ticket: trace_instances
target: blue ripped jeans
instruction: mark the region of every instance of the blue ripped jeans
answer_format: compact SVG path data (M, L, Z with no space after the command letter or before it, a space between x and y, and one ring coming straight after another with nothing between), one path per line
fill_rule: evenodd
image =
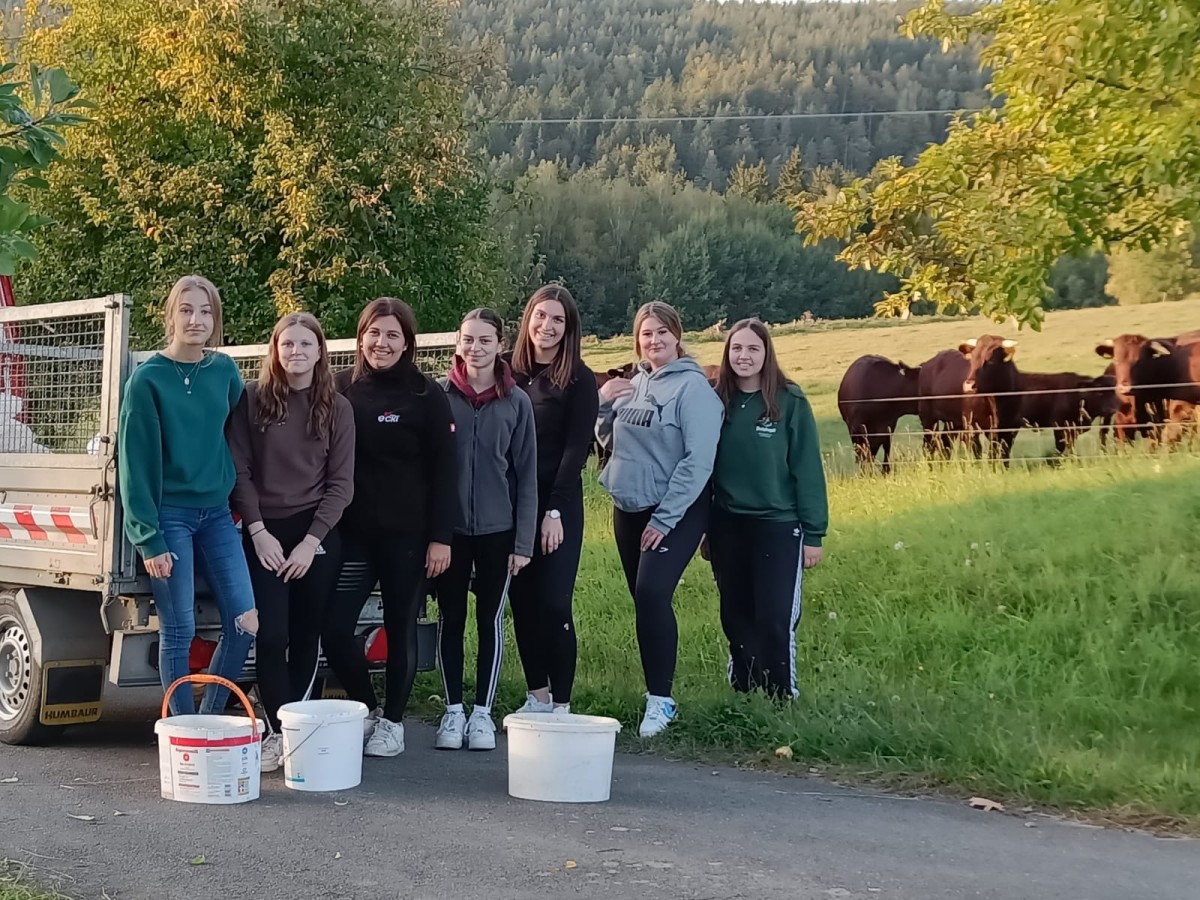
M164 690L177 679L189 674L189 651L196 633L195 610L195 582L197 570L203 575L220 613L222 633L208 672L235 682L240 675L254 637L240 628L237 619L254 607L253 592L240 536L227 505L200 509L165 506L159 508L159 525L168 549L175 556L170 577L165 579L151 578L159 622L159 671ZM211 685L206 689L200 708L200 714L222 712L230 694L227 688ZM196 710L192 690L182 686L172 696L169 707L172 715L194 714Z

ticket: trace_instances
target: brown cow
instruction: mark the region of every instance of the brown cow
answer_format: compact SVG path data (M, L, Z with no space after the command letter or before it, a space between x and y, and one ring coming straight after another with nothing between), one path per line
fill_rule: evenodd
M918 396L920 369L876 355L864 355L850 364L839 386L837 397L839 411L846 424L859 461L864 466L873 466L879 448L883 450L882 472L890 472L891 437L901 416L918 414Z
M953 440L964 438L965 432L963 385L969 371L969 362L959 350L944 350L921 364L918 370L918 412L924 432L924 446L928 455L949 456Z
M594 371L597 391L606 383L614 378L632 379L638 364L636 361L626 363L619 367L610 368L604 372ZM612 454L602 446L599 441L593 441L592 450L597 458L598 468L603 469Z
M1044 428L1053 429L1056 452L1061 455L1072 449L1077 438L1094 421L1104 422L1116 413L1116 392L1102 388L1112 388L1116 381L1110 376L1090 377L1071 372L1059 373L1019 373L1018 379L1021 396L1020 414L1023 425L1037 429Z
M963 414L968 431L978 430L987 441L991 454L1007 461L1011 454L1012 444L1021 425L1020 375L1013 359L1018 342L992 335L986 335L963 343L958 350L968 359L968 372L961 387L966 396L963 403Z
M702 370L706 378L709 382L711 386L715 388L720 372L720 366L711 364L702 366Z
M1124 334L1096 346L1096 353L1105 358L1111 358L1117 397L1123 408L1123 418L1134 420L1128 428L1157 437L1164 423L1182 426L1194 424L1196 404L1200 404L1200 330L1169 338L1150 338L1136 334ZM1182 435L1183 428L1172 428L1170 438L1175 439Z

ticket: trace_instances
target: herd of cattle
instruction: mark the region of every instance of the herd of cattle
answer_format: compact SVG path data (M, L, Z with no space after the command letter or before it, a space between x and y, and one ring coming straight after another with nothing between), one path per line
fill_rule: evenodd
M979 457L985 447L992 456L1007 460L1020 428L1052 429L1057 454L1068 453L1085 430L1097 425L1102 446L1111 430L1117 443L1126 443L1138 437L1172 443L1200 427L1200 330L1158 339L1128 333L1095 346L1096 355L1112 360L1102 375L1093 377L1072 372L1038 373L1020 371L1014 359L1018 342L990 335L966 341L956 349L943 350L917 367L876 355L865 355L852 362L842 379L837 397L839 411L847 426L857 456L864 465L873 465L882 449L882 470L891 471L891 439L901 416L914 415L920 418L927 455L947 458L957 442ZM595 374L597 390L612 377L632 378L636 362ZM719 366L706 365L704 374L715 384ZM601 467L607 461L604 449L595 446Z
M1167 338L1149 338L1129 333L1097 345L1094 352L1112 361L1102 376L1092 377L1075 373L1033 373L1020 371L1015 363L1016 342L987 334L940 353L916 367L875 355L862 356L850 365L838 390L838 405L861 463L872 466L879 451L883 450L882 470L891 470L891 436L902 415L919 416L927 455L948 456L957 441L979 457L985 445L993 456L1007 460L1019 428L1053 429L1056 452L1067 453L1084 430L1098 424L1103 445L1110 427L1118 443L1141 436L1153 441L1178 441L1188 429L1196 429L1200 397L1200 330Z

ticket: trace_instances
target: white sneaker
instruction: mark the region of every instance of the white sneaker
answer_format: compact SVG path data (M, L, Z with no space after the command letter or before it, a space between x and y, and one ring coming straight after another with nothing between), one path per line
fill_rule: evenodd
M672 698L664 698L647 695L646 712L638 730L641 738L650 738L662 733L677 716L678 712L678 706Z
M283 751L282 738L281 734L271 733L263 737L261 748L260 767L261 773L269 773L278 770L282 764Z
M570 703L554 706L553 710L553 714L558 715L569 715L571 712Z
M521 714L527 713L538 714L548 714L554 712L554 705L552 700L544 703L537 699L533 693L528 693L526 703L515 712Z
M474 711L467 724L466 733L469 751L489 751L496 749L495 725L490 715L479 711Z
M459 709L455 711L447 711L443 716L437 732L435 744L436 749L458 750L463 746L464 732L467 724L465 713Z
M375 721L373 730L364 747L364 755L374 757L394 757L404 752L404 729L402 724L393 722L380 715Z

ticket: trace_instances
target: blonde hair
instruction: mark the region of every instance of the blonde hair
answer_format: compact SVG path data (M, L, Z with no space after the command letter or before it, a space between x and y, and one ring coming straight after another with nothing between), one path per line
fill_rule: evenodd
M196 275L189 275L181 278L174 284L168 296L164 311L164 325L166 342L168 346L174 341L174 316L184 293L191 291L199 292L204 294L212 309L214 327L212 333L206 342L207 346L219 346L223 341L223 320L220 293L213 283L204 277Z
M652 317L661 322L676 338L678 342L677 353L679 358L686 358L690 356L683 344L682 337L682 323L678 312L670 305L660 301L651 301L642 305L637 311L634 319L633 328L635 351L641 360L642 354L638 337L641 326L645 319Z

